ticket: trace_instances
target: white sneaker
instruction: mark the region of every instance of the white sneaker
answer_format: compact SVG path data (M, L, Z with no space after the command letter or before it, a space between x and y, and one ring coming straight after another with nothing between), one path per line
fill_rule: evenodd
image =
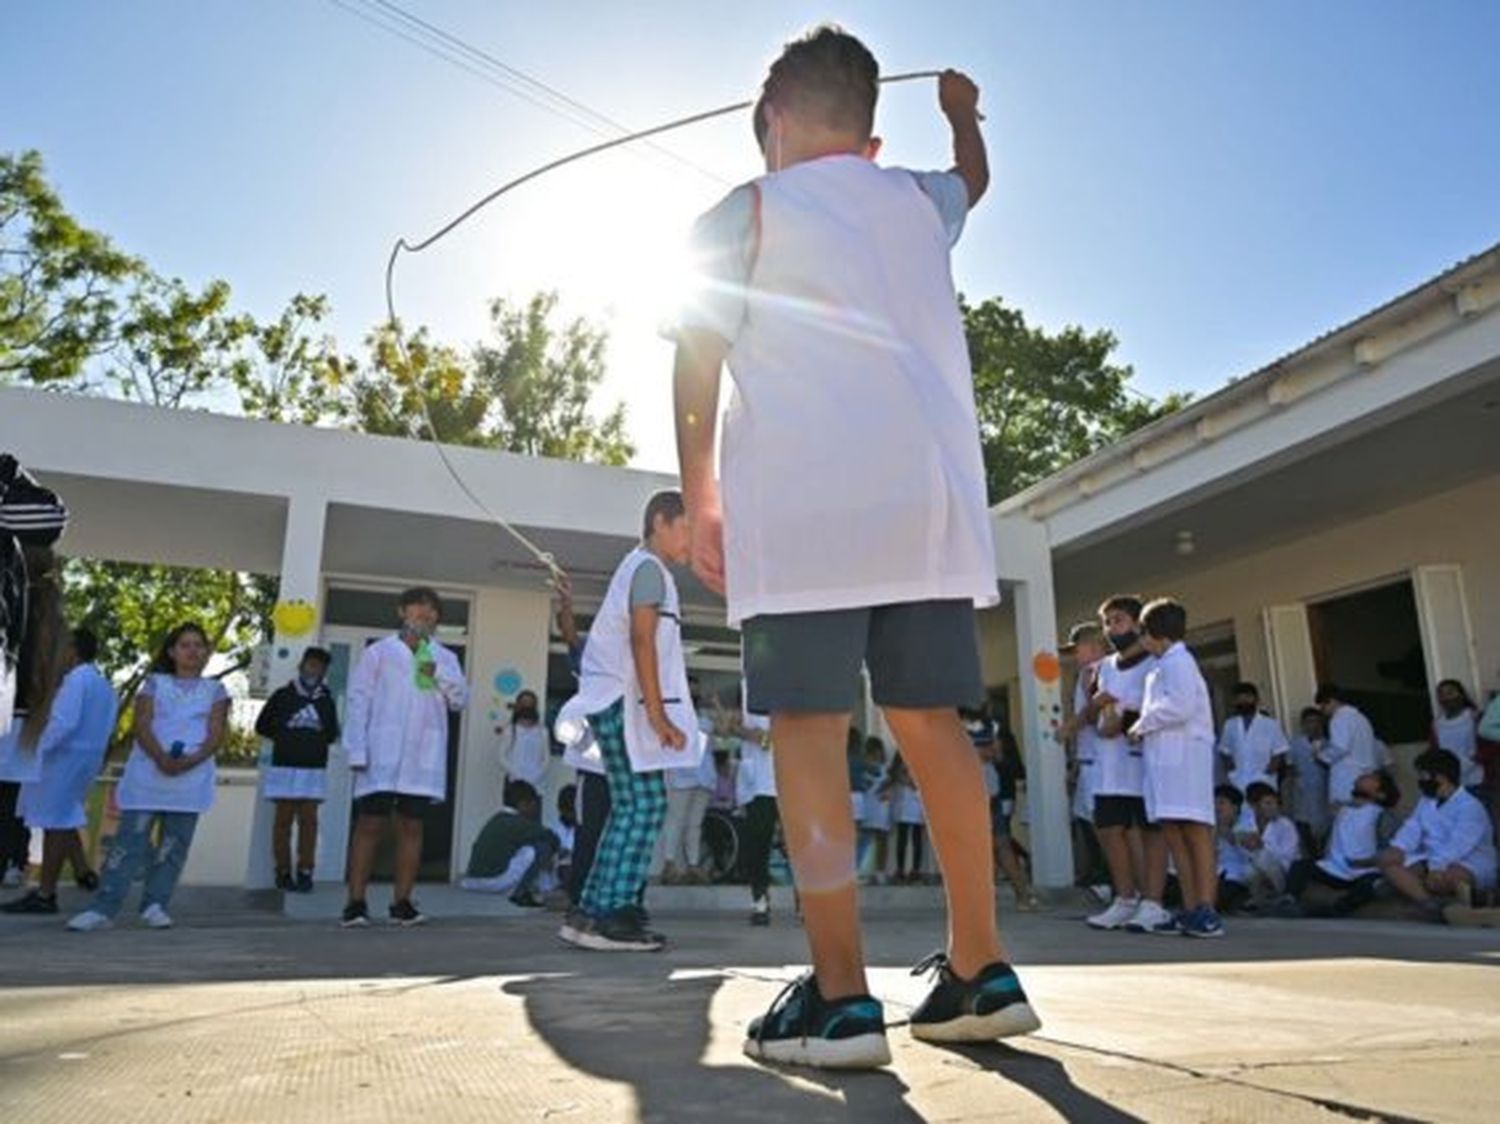
M68 930L78 932L89 932L111 928L113 924L112 918L94 910L87 910L72 917L65 926Z
M1176 935L1179 929L1176 915L1157 902L1149 900L1142 900L1131 918L1124 925L1129 932L1167 934Z
M145 908L140 916L143 923L152 929L167 929L173 926L172 919L161 905L154 903Z
M1086 923L1092 928L1100 930L1116 930L1125 926L1135 915L1140 904L1139 898L1118 898L1105 910L1086 919Z

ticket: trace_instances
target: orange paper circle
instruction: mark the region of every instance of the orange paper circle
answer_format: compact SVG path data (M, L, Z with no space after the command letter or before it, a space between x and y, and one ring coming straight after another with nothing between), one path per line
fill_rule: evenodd
M1034 676L1041 682L1049 684L1056 683L1061 677L1061 664L1056 654L1049 651L1041 651L1034 656L1032 665Z

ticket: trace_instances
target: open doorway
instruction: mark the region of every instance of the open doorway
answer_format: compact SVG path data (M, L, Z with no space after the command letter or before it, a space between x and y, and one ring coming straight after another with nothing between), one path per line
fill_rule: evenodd
M1379 737L1392 745L1425 741L1433 718L1416 599L1411 579L1401 580L1311 603L1307 607L1311 644L1318 681L1336 683L1345 693L1346 700L1368 716Z

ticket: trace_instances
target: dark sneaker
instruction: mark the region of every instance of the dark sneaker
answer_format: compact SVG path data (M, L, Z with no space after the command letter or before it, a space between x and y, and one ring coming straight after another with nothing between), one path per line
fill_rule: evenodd
M364 901L350 901L345 907L342 914L341 927L346 928L360 928L369 926L370 920L367 905Z
M295 883L290 873L285 871L278 871L275 877L275 889L282 892L295 892Z
M391 904L387 912L391 923L404 927L413 927L425 924L428 918L417 909L408 898Z
M1220 915L1210 908L1199 907L1186 915L1182 920L1181 931L1183 936L1200 939L1216 939L1226 937L1226 930Z
M568 910L558 934L559 939L576 946L584 947L584 938L594 930L594 919L580 908L574 907Z
M770 925L770 909L768 899L762 898L754 901L752 911L750 915L749 922L752 926L765 927Z
M313 876L311 871L299 871L296 877L295 883L293 887L294 892L306 894L313 892L314 888Z
M545 909L547 904L530 891L517 891L509 897L510 903L519 907L527 909Z
M0 912L13 915L51 915L59 912L56 896L45 896L33 889L23 897L0 906Z
M842 1069L868 1069L890 1064L891 1054L886 1037L882 1003L867 994L828 1001L821 998L814 975L809 972L786 986L765 1015L750 1021L742 1051L749 1057L762 1062Z
M996 962L983 969L973 980L965 981L956 976L947 955L939 951L913 968L913 976L936 970L938 979L933 989L911 1015L910 1028L913 1037L923 1041L956 1043L991 1041L1037 1031L1041 1025L1013 969L1005 962Z
M78 888L90 893L98 892L100 881L96 872L92 870L87 870L80 874L75 874L75 883Z

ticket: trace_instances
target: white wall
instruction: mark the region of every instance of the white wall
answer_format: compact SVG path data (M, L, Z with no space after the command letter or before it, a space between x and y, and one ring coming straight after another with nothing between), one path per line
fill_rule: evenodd
M534 590L482 589L475 593L469 628L469 662L471 695L456 785L454 875L461 875L474 839L501 802L500 745L491 711L509 719L505 706L515 695L500 695L494 686L497 674L508 669L518 672L523 685L545 698L551 595L539 580Z

